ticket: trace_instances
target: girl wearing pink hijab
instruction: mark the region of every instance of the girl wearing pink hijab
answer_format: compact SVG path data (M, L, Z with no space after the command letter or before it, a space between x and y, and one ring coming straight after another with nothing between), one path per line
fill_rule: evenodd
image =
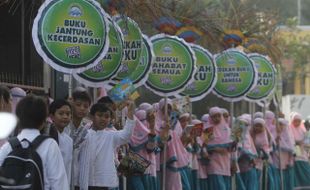
M197 137L198 152L197 155L199 168L198 166L198 175L199 187L196 189L200 190L203 190L208 188L208 180L207 169L207 165L209 161L207 149L207 145L203 136ZM207 130L208 126L209 114L204 114L201 118L201 120L203 124L203 129L204 131Z
M208 178L208 189L213 189L230 190L231 188L231 147L232 141L230 138L231 132L229 127L224 120L221 109L218 107L212 107L209 111L209 117L208 128L213 126L213 134L207 145L209 154L209 162L207 166Z
M294 165L295 183L295 189L310 189L310 166L308 160L307 153L304 148L304 143L306 132L305 126L302 122L302 118L300 114L296 113L294 113L291 118L290 129L294 139L296 146L295 148L296 154Z
M277 138L277 135L276 122L275 114L271 111L267 110L269 111L266 111L265 116L266 127L270 134L271 134L272 140L274 143L276 136Z
M289 131L289 122L282 118L281 117L278 121L279 125L276 128L276 135L275 140L277 145L274 151L273 150L272 158L274 166L274 179L276 184L281 184L280 170L282 170L283 176L283 181L284 189L290 190L294 189L294 174L293 170L294 156L293 157L294 149L294 140L291 135ZM280 166L279 154L279 150L281 150L280 152L281 160L281 164Z
M192 136L193 140L191 143L191 146L187 147L189 148L187 149L191 156L190 155L191 162L191 166L192 186L192 190L200 190L200 185L198 175L199 166L198 159L199 146L198 141L199 136ZM200 120L196 119L195 119L193 120L192 121L192 125L198 125L203 123Z
M245 187L245 189L249 189L258 190L259 188L259 180L257 174L257 172L255 166L255 159L258 157L254 142L250 134L251 126L251 115L245 114L239 117L238 118L238 124L239 122L241 129L242 127L241 141L238 146L238 162L240 170L240 174Z
M162 137L167 135L162 135L164 133L168 132L169 136L167 143L166 158L167 158L166 163L166 182L165 186L167 190L191 190L190 184L187 173L189 163L189 159L185 148L183 145L181 140L182 128L176 116L173 112L172 107L172 102L169 98L168 100L162 99L159 103L159 108L157 112L156 119L157 126L157 130L160 135L161 133L161 141L166 139L162 139ZM167 103L169 120L169 124L170 128L167 128L165 114L165 103ZM163 164L163 157L161 151L161 164Z
M156 166L155 151L157 147L156 138L157 138L155 130L155 115L149 110L148 112L144 110L139 110L135 113L136 119L137 117L136 125L133 131L130 141L129 146L130 144L130 149L137 153L141 156L152 163L145 171L144 175L138 175L132 176L128 178L128 190L157 190L156 171Z
M260 180L262 176L265 179L262 174L263 168L263 162L267 160L269 164L270 162L271 164L270 154L271 150L272 150L270 141L271 143L272 139L268 133L265 120L261 118L257 118L253 120L253 125L254 125L251 131L251 135L253 139L258 155L258 157L255 161L255 166L257 170L258 178ZM274 178L272 170L270 165L264 169L267 169L267 180L268 190L272 190L276 189L279 185L274 183ZM262 185L266 182L262 181L263 183L259 185Z

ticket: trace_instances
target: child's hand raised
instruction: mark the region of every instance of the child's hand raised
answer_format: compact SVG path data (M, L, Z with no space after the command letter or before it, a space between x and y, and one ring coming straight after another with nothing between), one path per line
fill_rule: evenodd
M126 102L128 111L127 116L130 120L134 120L134 116L135 108L134 101L130 100L127 100Z

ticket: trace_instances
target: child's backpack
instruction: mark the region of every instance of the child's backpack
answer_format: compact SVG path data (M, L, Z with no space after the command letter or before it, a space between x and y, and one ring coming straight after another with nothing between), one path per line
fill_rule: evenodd
M21 189L26 190L44 190L44 181L43 172L42 161L39 155L36 150L43 141L50 137L42 135L40 135L34 139L33 142L29 142L27 139L23 139L21 142L15 137L9 140L12 150L5 159L2 165L2 169L3 177L14 180L15 184L7 184L1 183L0 189L5 190L13 189L17 190Z

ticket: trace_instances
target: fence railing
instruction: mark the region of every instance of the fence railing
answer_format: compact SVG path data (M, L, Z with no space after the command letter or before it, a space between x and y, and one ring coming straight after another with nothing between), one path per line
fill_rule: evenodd
M23 78L22 75L18 73L0 72L0 83L7 86L12 87L19 87L24 89L35 90L44 90L43 78L42 73L34 74L29 76L25 76L23 80Z

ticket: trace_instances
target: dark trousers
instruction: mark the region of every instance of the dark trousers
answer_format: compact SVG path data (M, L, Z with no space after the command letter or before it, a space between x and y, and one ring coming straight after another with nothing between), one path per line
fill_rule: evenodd
M108 190L108 187L94 187L90 186L89 185L88 190ZM80 188L76 186L75 187L74 189L76 190L79 190Z
M108 190L108 187L94 187L90 186L89 185L88 190Z

